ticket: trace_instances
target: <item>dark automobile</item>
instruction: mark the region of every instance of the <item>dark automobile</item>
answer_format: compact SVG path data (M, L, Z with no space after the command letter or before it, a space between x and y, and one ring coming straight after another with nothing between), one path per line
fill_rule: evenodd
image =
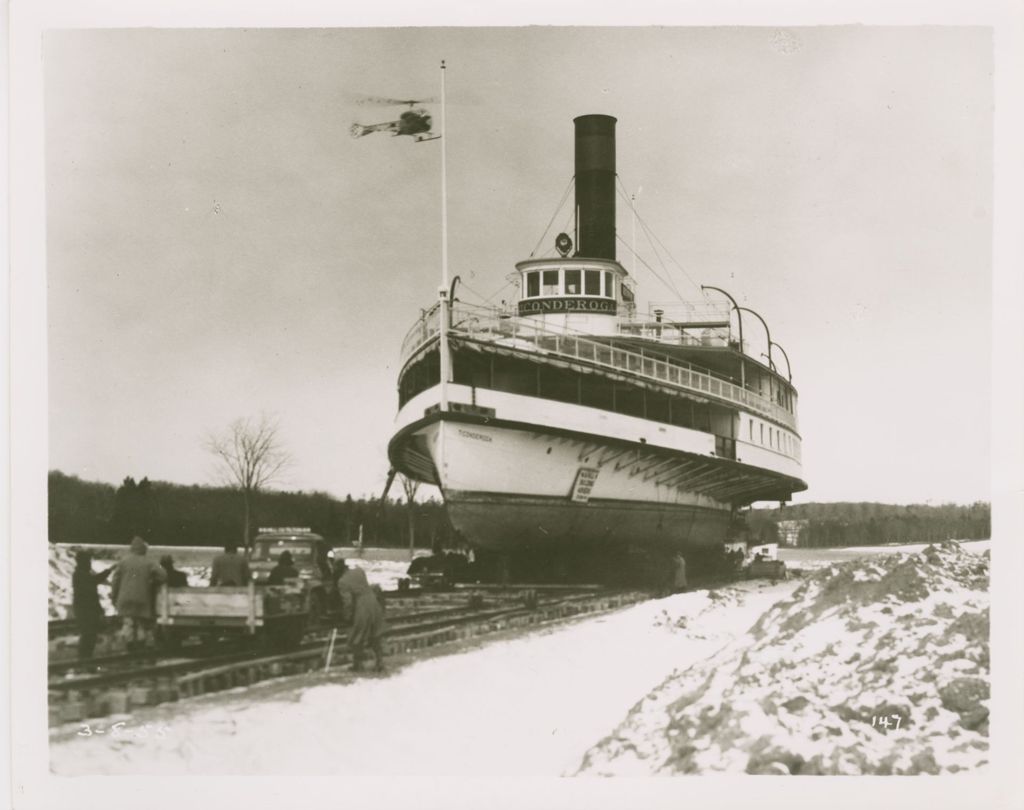
M417 557L411 562L407 571L408 583L426 590L445 590L453 588L456 583L466 581L469 564L466 558L459 554L445 552L428 556Z

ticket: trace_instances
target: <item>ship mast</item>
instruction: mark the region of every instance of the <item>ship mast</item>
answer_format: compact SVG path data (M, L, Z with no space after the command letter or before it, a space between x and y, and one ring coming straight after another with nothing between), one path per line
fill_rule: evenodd
M445 60L441 61L441 185L442 207L442 277L439 292L439 321L440 389L439 411L444 412L448 410L448 393L447 389L451 374L451 361L448 336L451 317L451 303L449 299L447 213L446 137L446 101Z

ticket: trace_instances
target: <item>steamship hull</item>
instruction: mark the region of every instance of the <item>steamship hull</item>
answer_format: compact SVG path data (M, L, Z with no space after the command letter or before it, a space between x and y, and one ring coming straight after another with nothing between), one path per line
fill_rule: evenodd
M737 498L780 494L797 482L782 469L774 470L714 455L714 444L701 432L578 406L452 384L452 409L443 413L433 405L438 394L434 388L414 398L400 414L402 424L388 446L392 466L407 475L440 487L451 524L471 546L501 553L645 551L660 557L675 551L708 549L722 543L729 533Z
M672 547L709 547L722 538L729 524L730 507L698 493L667 487L656 477L641 472L652 465L651 449L640 443L618 442L597 436L547 429L541 425L525 426L460 418L456 420L428 418L394 440L393 459L407 469L413 467L440 486L451 523L473 546L507 553L521 548L548 549L558 547L584 549L642 544ZM590 492L581 494L580 469L587 471ZM666 463L675 455L681 464L687 457L678 453L665 453Z

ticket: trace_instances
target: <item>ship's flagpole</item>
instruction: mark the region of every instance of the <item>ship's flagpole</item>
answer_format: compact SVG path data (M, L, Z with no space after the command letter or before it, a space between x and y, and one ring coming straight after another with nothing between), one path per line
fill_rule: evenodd
M441 61L441 153L442 237L442 278L439 293L439 316L440 396L439 408L442 413L448 410L448 393L447 388L450 377L451 361L448 337L448 332L450 325L451 303L448 299L449 292L448 271L447 199L446 148L447 139L446 116L446 103L445 60Z

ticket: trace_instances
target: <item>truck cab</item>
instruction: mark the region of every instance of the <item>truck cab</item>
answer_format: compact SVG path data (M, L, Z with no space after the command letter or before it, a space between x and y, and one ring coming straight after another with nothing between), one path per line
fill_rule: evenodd
M293 527L261 528L254 541L249 563L255 583L259 585L267 583L271 570L275 567L282 553L288 550L301 579L309 591L310 615L313 620L321 618L326 611L334 588L332 573L333 547L320 535L312 532L309 528Z

